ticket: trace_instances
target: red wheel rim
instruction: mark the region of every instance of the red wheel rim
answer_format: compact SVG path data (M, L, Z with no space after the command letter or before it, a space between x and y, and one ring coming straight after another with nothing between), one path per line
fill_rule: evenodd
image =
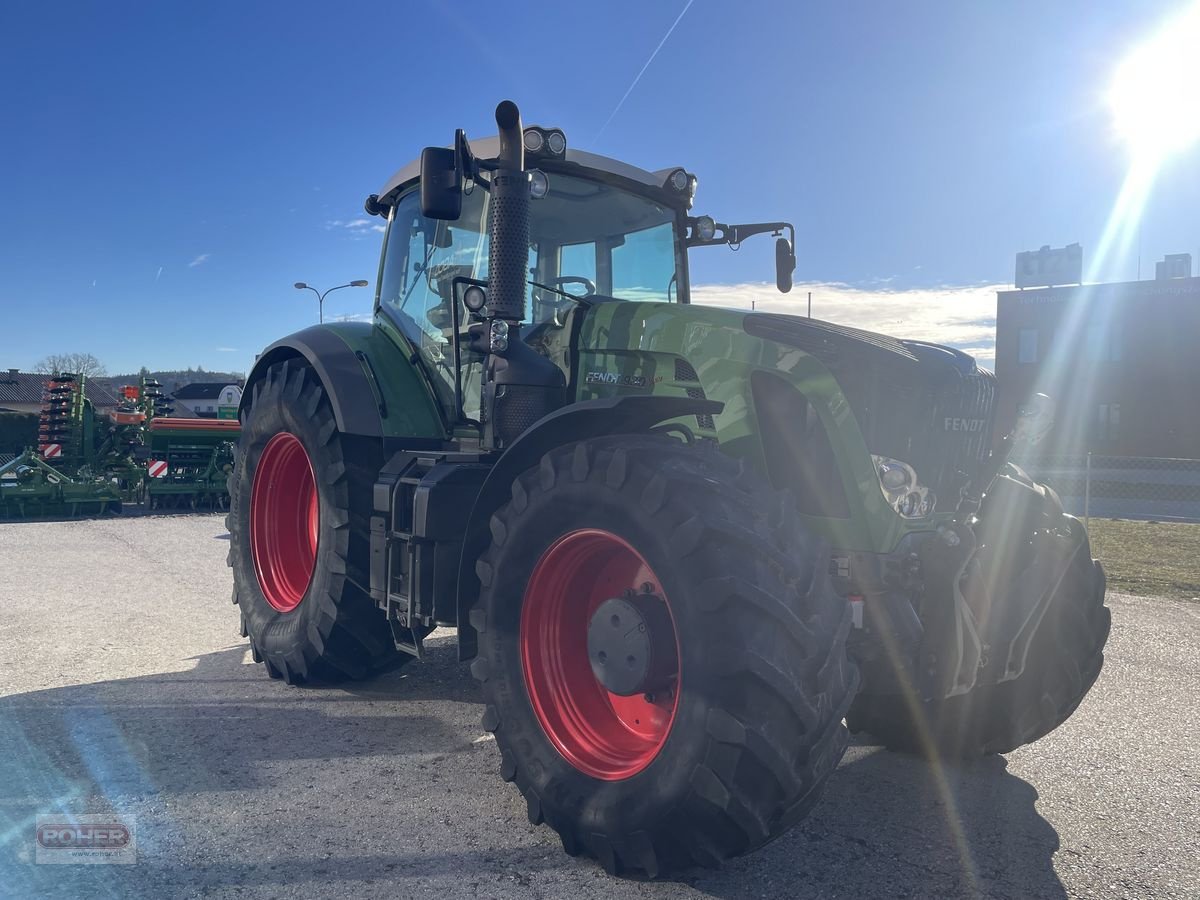
M523 671L532 706L542 728L561 755L578 770L597 779L616 782L645 770L662 748L674 723L680 690L679 670L676 666L673 690L651 700L640 694L627 697L610 693L594 676L588 657L587 631L593 612L607 599L631 590L641 592L648 583L671 611L663 586L643 557L625 539L606 531L586 528L565 534L543 553L534 568L524 595L520 628ZM670 635L655 636L655 640L672 640L679 659L678 639L672 615Z
M251 496L250 519L251 550L259 585L268 603L279 612L290 612L300 604L307 590L314 571L318 541L319 506L315 478L309 457L299 439L291 433L282 432L273 436L264 449L255 471Z

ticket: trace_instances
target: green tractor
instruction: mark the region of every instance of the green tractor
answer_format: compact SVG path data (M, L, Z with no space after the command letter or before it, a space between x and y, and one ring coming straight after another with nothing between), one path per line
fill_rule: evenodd
M1047 400L1028 406L1010 434L993 434L996 379L962 352L805 318L689 305L688 249L774 235L778 288L791 289L795 231L789 223L725 224L691 213L697 179L683 168L653 172L568 147L562 130L523 126L515 104L497 107L498 138L426 149L365 203L386 225L373 322L313 326L267 347L247 380L228 522L236 602L255 660L288 684L363 677L424 655L427 636L438 626L456 627L459 656L483 685L483 726L498 741L502 776L524 795L530 820L556 829L567 852L592 854L611 872L659 873L712 864L766 844L808 814L847 746L849 725L895 748L952 758L1008 751L1052 731L1074 711L1099 674L1109 627L1104 577L1081 523L1006 458L1012 446L1044 434L1052 414Z

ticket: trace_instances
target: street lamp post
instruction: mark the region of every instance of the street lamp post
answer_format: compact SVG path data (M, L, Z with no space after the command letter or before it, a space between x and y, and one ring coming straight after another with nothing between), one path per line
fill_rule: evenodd
M303 282L298 282L293 285L297 289L304 289L309 290L318 296L319 308L319 321L323 324L323 301L328 294L339 289L350 287L367 287L369 282L366 280L355 280L348 283L330 288L323 292L318 291L317 289Z

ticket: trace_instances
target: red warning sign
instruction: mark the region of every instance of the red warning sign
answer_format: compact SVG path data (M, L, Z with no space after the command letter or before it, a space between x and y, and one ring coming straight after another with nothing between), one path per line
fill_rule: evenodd
M62 457L62 448L60 444L52 443L45 446L43 452L43 458L48 459Z
M153 478L160 478L166 476L168 467L167 462L163 461L151 460L148 465L148 475Z

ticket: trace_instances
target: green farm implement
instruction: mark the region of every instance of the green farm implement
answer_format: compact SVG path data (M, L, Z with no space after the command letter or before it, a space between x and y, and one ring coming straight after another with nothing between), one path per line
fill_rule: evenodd
M144 502L151 509L226 509L228 500L227 479L233 468L235 446L240 428L237 421L156 417L150 421L147 432L145 469L146 475L143 491Z
M122 508L121 494L115 485L90 479L72 479L40 458L37 452L31 449L0 467L0 518L72 517L120 512Z
M143 378L138 385L121 387L117 407L106 414L98 413L86 394L86 377L67 373L51 376L46 383L36 448L27 450L0 470L0 518L55 516L70 517L122 511L122 504L142 504L151 509L225 509L228 495L226 481L232 469L239 426L235 421L174 418L175 406L156 380Z
M36 449L30 448L0 468L0 518L69 517L120 512L126 495L116 481L99 466L96 448L107 432L107 426L96 414L85 393L86 378L82 375L61 373L46 379L40 415Z

